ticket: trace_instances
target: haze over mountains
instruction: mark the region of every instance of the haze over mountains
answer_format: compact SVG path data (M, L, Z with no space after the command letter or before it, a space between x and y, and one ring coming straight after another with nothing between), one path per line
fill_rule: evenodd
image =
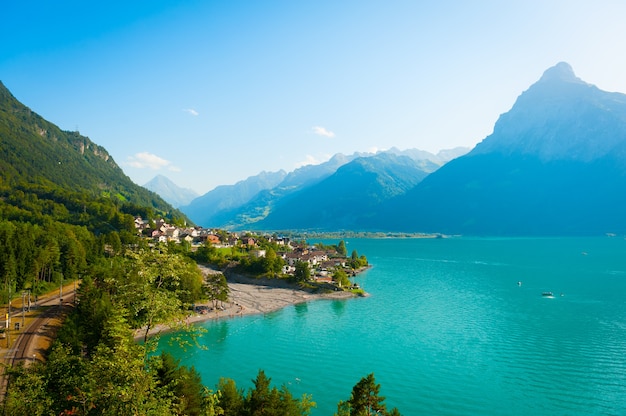
M377 154L367 153L356 153L349 156L338 154L325 163L304 166L288 174L283 171L272 173L264 172L233 185L221 186L196 199L189 205L181 208L194 222L207 226L235 229L244 228L298 228L317 229L327 227L344 229L353 225L352 218L358 217L367 206L371 216L382 201L404 192L452 158L465 153L470 149L458 148L441 152L437 155L414 149L402 151L394 148Z
M466 155L452 161L431 175L413 189L380 210L376 219L363 223L371 229L377 229L483 235L591 235L626 232L626 94L605 92L577 78L569 64L560 63L546 71L542 77L518 98L512 109L499 118L492 133Z
M178 186L168 178L162 175L158 175L142 186L143 187L160 195L165 200L173 206L177 208L181 206L186 205L199 196L195 191L187 188L182 188Z
M435 155L414 149L402 151L394 148L375 154L336 155L324 164L305 166L292 172L264 172L233 185L221 186L185 205L193 197L163 177L146 184L174 204L199 225L233 229L338 231L342 230L418 232L475 235L594 235L626 233L626 95L602 90L577 78L569 64L560 63L546 71L539 80L519 96L511 110L499 117L492 133L467 154L467 149L455 149ZM62 131L20 103L0 83L0 132L2 157L0 165L4 185L37 184L84 192L99 197L152 207L163 213L176 212L158 196L132 183L103 148L75 132Z
M499 117L492 133L466 155L457 154L437 164L430 156L419 151L405 151L412 158L402 158L402 152L393 149L385 154L353 156L339 167L330 169L306 185L295 182L292 186L269 184L243 204L203 215L203 208L198 200L182 210L201 223L232 228L276 230L288 229L393 231L485 235L582 235L626 232L626 94L605 92L577 78L569 64L562 62L545 71L542 77L518 98L511 110Z

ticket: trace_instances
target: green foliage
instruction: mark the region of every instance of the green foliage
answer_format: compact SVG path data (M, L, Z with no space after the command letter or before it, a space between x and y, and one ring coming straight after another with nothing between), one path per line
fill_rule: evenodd
M337 269L333 274L333 279L337 284L340 287L349 287L351 283L345 271L341 269Z
M359 256L356 250L353 250L352 255L351 253L350 265L352 269L358 269L364 267L366 267L368 264L367 258L364 256Z
M245 273L269 277L277 277L281 271L285 261L277 255L276 251L270 247L265 250L265 256L258 256L250 255L240 258L238 268Z
M347 255L347 249L344 240L342 240L338 243L337 247L337 250L338 254L344 257Z
M220 269L225 267L229 262L229 255L228 257L226 249L218 249L209 242L207 242L199 247L197 249L191 256L199 263L209 264L214 265Z
M164 352L152 365L152 369L156 370L155 378L162 391L167 397L171 397L172 404L176 409L178 414L193 416L199 416L203 414L203 404L205 401L205 390L200 377L194 367L189 367L180 366L180 360L174 359L171 355Z
M213 302L213 307L217 307L217 302L227 302L229 297L229 289L228 284L225 277L222 273L209 273L205 280L205 290L209 300Z
M368 416L372 415L393 416L400 416L399 411L394 407L389 413L384 402L385 398L380 395L380 385L375 382L374 374L372 373L364 377L353 387L350 399L346 401L340 401L338 404L338 409L334 416Z
M45 375L40 371L27 370L22 366L12 368L7 368L8 375L12 382L4 401L4 414L8 416L16 416L29 415L38 416L50 414L49 410L54 400L47 394L46 387L47 381Z
M182 218L182 214L174 209L157 195L133 183L122 171L105 149L76 132L63 131L53 124L45 120L15 99L7 89L0 82L0 136L2 140L0 163L0 169L3 173L1 184L17 189L20 184L30 184L44 188L54 193L73 192L85 193L86 200L105 199L111 204L118 206L127 201L138 206L146 207L171 216ZM64 215L62 205L54 205L55 215ZM68 207L67 215L72 209ZM48 201L54 199L47 196Z
M298 261L295 265L295 269L294 276L295 280L299 282L306 282L310 281L311 277L310 271L308 263L300 261Z
M243 389L238 389L234 380L226 378L221 378L217 387L217 388L220 393L218 400L218 405L224 413L224 416L237 416L243 414L244 402L244 393Z
M221 393L217 403L226 416L305 416L309 415L312 408L316 406L309 395L304 395L299 399L294 398L285 385L279 389L271 386L271 379L266 376L264 370L259 370L257 376L253 381L253 386L246 394L237 388L234 381L227 379L221 379L218 387Z

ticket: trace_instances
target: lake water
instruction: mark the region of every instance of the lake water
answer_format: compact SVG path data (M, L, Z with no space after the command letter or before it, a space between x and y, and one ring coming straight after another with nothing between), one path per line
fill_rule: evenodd
M389 408L396 406L405 415L626 415L626 240L620 237L590 238L494 239L480 238L414 239L346 239L348 251L366 255L373 267L355 279L371 296L344 301L318 301L290 307L271 314L204 323L209 332L200 341L207 349L186 350L164 346L187 365L194 365L207 385L213 388L221 375L234 379L240 387L249 388L258 370L263 368L275 386L286 384L295 396L310 392L318 405L312 415L332 415L339 400L348 400L353 385L362 377L373 372ZM554 292L554 299L541 296L544 291Z

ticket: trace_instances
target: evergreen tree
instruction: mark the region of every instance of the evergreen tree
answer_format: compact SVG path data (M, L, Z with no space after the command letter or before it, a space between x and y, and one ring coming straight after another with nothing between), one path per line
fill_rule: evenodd
M347 249L344 240L342 240L338 243L337 247L337 250L338 254L344 257L347 255Z
M338 404L338 410L335 416L369 416L373 415L394 416L400 416L399 411L395 408L388 412L384 403L385 398L379 395L380 385L375 382L374 374L371 373L359 381L353 388L350 399L346 401L340 401Z
M221 378L218 385L217 389L220 393L218 404L225 416L238 416L242 414L244 405L244 394L243 390L238 389L234 380L226 378Z

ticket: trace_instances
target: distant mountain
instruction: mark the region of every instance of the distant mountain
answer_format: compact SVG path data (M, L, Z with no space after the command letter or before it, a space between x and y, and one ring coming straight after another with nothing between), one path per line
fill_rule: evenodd
M252 176L233 185L222 185L195 199L188 206L182 206L181 209L196 223L206 227L216 227L222 225L213 221L213 216L222 211L228 211L241 206L246 203L261 191L272 188L279 184L287 175L286 171L281 170L276 172L262 172L256 176Z
M182 188L178 186L168 178L162 175L158 175L142 186L145 188L156 193L173 206L177 208L181 206L186 205L199 196L195 191L187 188Z
M394 147L384 152L398 155L407 156L416 161L421 166L423 170L431 173L451 160L468 153L472 149L464 147L456 147L458 148L440 150L436 155L426 151L415 149L400 150Z
M316 165L307 165L290 172L278 185L261 190L248 200L240 204L233 203L226 206L217 206L218 200L205 200L212 192L194 201L190 206L181 208L193 219L202 225L234 229L239 229L278 226L276 219L275 210L282 214L284 210L277 207L296 205L300 203L301 195L307 195L311 192L333 194L334 189L322 189L326 185L335 186L332 181L325 180L336 174L338 170L356 160L374 157L372 168L383 170L380 164L389 164L386 168L389 173L394 173L396 169L400 177L394 179L403 184L407 180L404 176L406 166L400 168L396 163L404 164L410 163L412 169L416 169L416 177L407 181L413 185L421 180L425 175L434 171L456 155L467 153L470 149L460 148L441 152L437 155L415 149L401 150L394 148L377 154L369 153L355 153L351 155L336 154L329 161ZM324 197L304 201L308 208L323 209ZM235 187L225 187L219 198L228 198L230 194L239 195L239 190ZM334 227L338 222L331 222L328 227ZM370 186L360 182L364 189ZM369 176L373 181L378 179L374 176ZM295 228L302 228L293 222ZM323 227L317 223L314 228ZM388 155L403 156L398 158ZM198 208L202 212L194 212ZM350 207L345 212L351 212ZM363 203L369 204L370 200ZM265 221L268 216L272 217Z
M213 217L208 220L214 225L230 229L239 229L248 227L266 217L277 203L291 195L316 184L333 174L341 166L357 158L360 154L356 153L349 156L337 154L328 161L320 164L303 166L289 173L277 186L262 190L247 202L239 206L233 206L232 208L215 213Z
M453 160L429 176L415 188L384 206L368 227L378 229L482 235L597 235L607 233L626 233L626 95L603 91L577 78L568 63L560 63L544 72L542 77L518 98L510 111L500 116L492 133L466 155Z
M126 176L106 150L78 132L63 131L51 122L47 121L17 100L0 81L0 177L1 188L7 192L19 188L22 193L36 192L30 197L41 200L49 197L53 204L70 194L81 194L83 199L87 194L91 200L99 199L110 202L111 206L126 204L150 208L161 215L172 214L182 217L183 215L157 195L135 184ZM70 214L80 217L79 213L70 212Z
M399 156L389 153L380 153L373 156L357 158L339 168L335 173L316 184L306 188L278 202L266 218L250 226L255 229L270 229L274 230L295 229L323 230L360 229L366 224L367 219L376 213L381 203L406 192L428 175L418 162L406 156Z

